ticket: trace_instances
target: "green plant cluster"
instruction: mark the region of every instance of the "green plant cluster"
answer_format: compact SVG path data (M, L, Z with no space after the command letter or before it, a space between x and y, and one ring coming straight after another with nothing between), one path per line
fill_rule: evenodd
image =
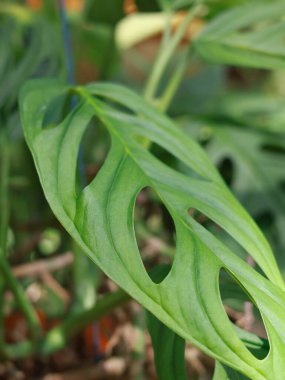
M81 20L92 23L91 8L73 23L73 30L80 30L76 38L89 33L88 42L95 41L100 46L92 58L99 68L102 80L84 85L67 84L64 78L64 58L61 49L50 43L39 51L39 33L31 33L28 50L16 61L17 50L4 52L5 47L0 45L7 62L0 65L0 87L11 74L12 84L2 87L11 89L11 95L0 92L1 116L1 206L2 210L0 271L4 274L0 289L3 295L4 281L10 285L28 320L34 335L30 353L38 346L42 353L49 353L65 344L68 327L77 324L76 314L43 339L32 306L25 299L22 288L12 276L6 253L8 230L9 145L13 138L14 105L20 87L29 76L41 77L27 82L21 90L20 101L21 122L26 142L31 152L45 197L53 213L77 245L77 264L83 267L77 279L77 286L86 275L93 306L91 317L96 318L130 296L137 301L149 312L148 323L154 349L158 377L162 380L182 380L187 378L184 355L185 341L192 343L216 361L214 379L282 380L284 376L285 330L284 238L285 208L284 185L284 115L282 93L275 82L284 77L285 1L202 1L160 0L152 10L158 11L158 5L167 19L157 56L150 70L145 90L138 94L139 81L131 81L124 71L118 72L115 67L121 53L114 48L116 25L122 18L120 11L107 21L103 6L94 1L102 12L101 26L85 30ZM147 270L141 256L136 229L135 211L138 195L147 188L153 191L158 201L168 212L174 224L175 251L170 262ZM90 126L101 130L103 138L110 141L110 147L96 175L88 184L80 181L80 153ZM261 315L268 339L261 338L233 324L225 311L224 303L236 302L241 307L247 298ZM23 7L3 7L3 28L9 28L14 17L21 39L23 26L35 27L48 35L56 30L51 21L37 21ZM98 301L94 293L98 279L98 267L122 289ZM181 43L189 26L198 19L203 25L185 46ZM180 9L184 10L184 18L173 33L170 22L172 15ZM107 54L104 61L98 51L105 52L106 42L113 46L112 63ZM81 320L88 312L79 291L78 295ZM8 71L10 54L14 54L16 67ZM83 251L94 262L94 266L84 264ZM196 66L198 72L189 78L184 73ZM138 2L138 10L149 12L145 2ZM239 75L239 85L234 85L235 75ZM49 64L41 74L47 56ZM137 51L132 62L138 62ZM2 335L0 345L5 347Z

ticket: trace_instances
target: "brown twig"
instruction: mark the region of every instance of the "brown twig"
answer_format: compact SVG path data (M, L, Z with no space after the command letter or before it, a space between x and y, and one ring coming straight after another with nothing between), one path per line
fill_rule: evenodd
M46 271L46 272L43 273L41 277L42 280L48 288L50 288L54 293L58 295L65 305L66 306L68 305L71 299L71 297L67 290L63 288L59 282L53 277L51 273Z
M42 277L46 273L50 273L67 267L71 265L74 261L74 257L72 252L67 252L63 254L50 259L42 260L37 260L32 263L20 265L13 268L13 273L16 278L31 277Z
M243 328L248 331L252 331L252 328L255 320L253 312L253 306L252 302L248 301L247 300L244 304L244 311L243 324ZM255 263L254 259L249 255L247 259L247 262L249 266L254 267Z
M64 373L53 374L49 374L42 379L43 380L94 380L92 379L100 380L115 379L122 378L127 368L127 364L125 360L121 358L112 357L96 365L82 368L76 370L68 371Z

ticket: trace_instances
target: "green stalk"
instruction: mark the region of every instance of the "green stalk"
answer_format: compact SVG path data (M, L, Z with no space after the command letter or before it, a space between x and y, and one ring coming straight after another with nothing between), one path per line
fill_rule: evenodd
M4 255L6 251L7 241L7 236L9 213L9 201L8 192L9 170L10 163L9 144L8 140L5 130L0 135L0 246Z
M156 95L157 89L167 66L174 52L179 44L185 33L188 27L191 22L201 10L202 5L198 4L189 10L187 15L171 39L170 38L166 47L164 42L158 56L151 73L145 90L145 99L152 103L154 102Z
M0 255L5 255L7 244L7 239L8 223L9 215L8 192L9 170L9 148L7 135L4 129L0 134ZM5 348L4 325L4 287L5 283L2 277L0 279L0 344L0 355L3 356L5 355Z
M58 326L52 329L47 335L40 347L40 353L43 355L48 355L64 347L70 338L80 331L89 324L99 319L103 316L110 312L115 308L122 305L131 298L121 289L117 291L106 295L99 299L94 307L88 310L82 310L82 311L71 315Z
M10 359L15 359L24 358L30 355L35 354L46 356L51 354L65 347L71 337L82 330L87 325L99 319L103 316L110 312L115 308L122 305L131 298L121 289L113 293L106 294L100 299L98 301L94 307L87 311L83 310L75 314L71 315L58 326L52 329L43 339L39 341L37 347L29 341L25 341L15 344L6 345L5 351L6 357Z
M28 300L26 298L24 291L19 284L13 275L10 267L6 259L7 240L7 236L9 216L9 173L10 161L9 142L6 131L4 129L0 135L0 193L0 272L2 273L2 277L0 281L0 298L1 302L0 319L0 350L5 351L4 346L4 331L3 324L4 320L3 309L4 283L6 283L11 289L15 297L27 320L29 326L34 337L38 336L40 326L36 314Z
M159 100L157 107L161 112L166 112L173 98L173 96L176 92L179 85L183 76L188 60L188 48L187 50L178 64L178 66L175 71L167 86Z
M31 332L33 339L36 340L39 336L41 332L41 329L38 318L33 307L27 298L25 293L23 289L17 281L14 276L9 265L4 256L3 251L0 251L0 270L6 283L12 291L17 302L22 311L25 316Z

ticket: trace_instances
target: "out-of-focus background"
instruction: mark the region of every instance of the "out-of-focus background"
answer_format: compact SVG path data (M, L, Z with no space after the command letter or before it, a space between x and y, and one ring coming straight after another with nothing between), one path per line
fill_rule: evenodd
M0 277L0 380L93 380L114 379L131 380L156 379L151 341L146 326L146 312L135 302L124 296L99 316L96 307L104 295L117 291L117 286L110 280L85 256L59 224L46 202L28 149L24 141L18 109L18 97L21 86L30 78L47 77L65 80L69 72L69 81L80 84L96 81L113 81L127 86L142 94L148 77L156 57L166 24L170 24L170 32L175 31L184 19L189 1L182 1L171 15L161 12L160 1L150 0L34 0L10 1L0 0L0 149L1 179L0 204L0 241L5 241L5 265L10 281ZM197 140L205 149L234 193L255 219L272 245L277 260L284 274L285 222L285 143L284 134L285 112L284 104L285 86L285 72L247 69L205 63L192 54L187 62L184 75L167 112L183 130ZM143 260L147 269L162 263L171 264L175 251L175 231L171 217L152 191L145 188L139 195L135 209L136 235ZM266 338L266 333L259 315L241 288L224 271L220 279L221 292L229 318L239 326ZM81 175L86 184L92 180L103 163L109 148L109 138L103 127L95 123L87 130L82 144ZM160 85L163 89L173 76L193 37L220 11L243 1L224 1L211 2L205 8L202 15L191 23L169 65ZM185 354L189 379L211 380L214 362L188 343ZM38 318L44 338L37 348L28 344L33 333L18 299L24 295ZM196 219L220 237L246 260L246 254L212 221L193 210ZM151 148L154 153L175 167L180 164L154 144Z

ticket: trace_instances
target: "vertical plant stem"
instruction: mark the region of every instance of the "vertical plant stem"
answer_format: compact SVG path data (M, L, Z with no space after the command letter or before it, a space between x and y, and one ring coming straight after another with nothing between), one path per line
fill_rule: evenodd
M152 103L155 99L158 86L168 64L170 59L184 35L190 23L196 16L201 10L201 5L196 5L188 12L185 18L178 28L177 30L168 43L166 47L163 42L163 47L160 51L159 55L155 63L146 86L145 93L145 99Z
M6 131L4 129L0 135L0 271L2 275L0 282L0 297L1 301L0 322L2 324L0 330L0 344L3 345L1 348L4 348L4 331L3 325L4 319L3 311L4 291L4 287L5 283L9 286L25 316L32 333L35 337L39 335L40 327L38 319L32 306L26 298L25 293L13 275L10 267L6 259L7 237L9 214L9 173L10 161L9 142Z
M63 42L67 73L67 81L70 85L75 83L75 67L73 57L71 41L70 28L68 22L66 11L65 2L65 0L58 0L58 4L61 26L62 30Z
M14 277L10 267L4 256L3 251L0 251L0 270L3 276L3 278L12 291L14 295L16 300L24 314L31 332L33 339L36 340L41 334L41 327L36 313L26 296L26 295L23 289Z
M75 68L74 57L72 49L71 36L70 28L67 15L66 8L65 0L58 0L58 6L61 26L62 32L62 36L64 51L66 66L66 79L68 84L74 85L76 81L75 78ZM80 146L78 159L79 173L79 177L80 185L83 186L86 184L85 171L84 158L83 160L84 154L82 144ZM71 102L71 107L74 107L76 105L75 98L73 98Z
M9 211L8 191L9 171L9 152L8 139L4 128L0 134L0 255L4 255L6 254ZM4 357L5 348L4 325L4 287L5 283L2 275L0 278L0 345L0 355Z
M5 129L0 135L0 245L3 255L6 252L7 240L8 223L9 215L9 205L8 188L10 159L9 156L9 144Z
M166 112L180 83L184 73L188 60L189 55L188 52L188 48L187 50L183 55L176 69L165 90L159 101L158 106L157 108L162 112Z

